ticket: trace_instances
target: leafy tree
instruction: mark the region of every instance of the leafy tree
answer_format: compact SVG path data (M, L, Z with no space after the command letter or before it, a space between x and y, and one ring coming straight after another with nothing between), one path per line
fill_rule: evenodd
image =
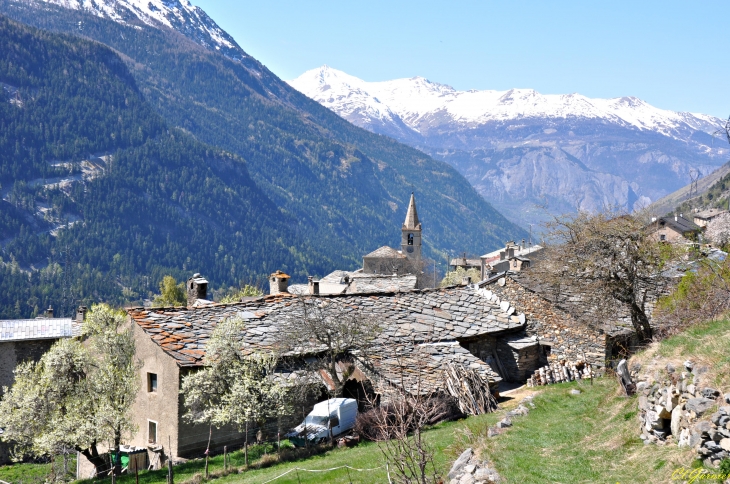
M221 298L219 302L223 303L227 303L240 302L242 298L247 297L256 297L261 296L265 293L258 287L253 285L245 284L243 287L233 292L228 294Z
M185 305L187 302L184 283L177 283L176 279L172 276L166 275L160 283L160 294L156 296L152 304L157 307L174 306L178 306Z
M130 412L139 385L134 342L131 330L122 328L126 320L124 313L102 304L92 307L83 328L83 339L62 339L55 343L39 362L27 362L19 364L15 373L15 383L12 388L3 388L3 398L0 402L0 427L4 429L3 439L14 444L16 455L52 456L71 448L79 451L100 471L104 470L105 462L99 451L98 444L105 444L117 453L123 436L133 431Z
M481 274L479 270L475 268L473 268L466 270L462 267L457 267L455 271L448 272L442 280L439 287L444 287L454 285L458 285L462 284L463 278L466 277L470 277L473 282L481 281Z
M206 346L205 366L200 370L184 376L180 392L183 396L186 412L183 418L194 423L206 423L217 428L231 424L246 433L246 450L248 446L248 426L250 422L262 423L267 419L282 415L286 409L286 386L274 374L278 359L272 354L246 352L242 347L242 334L245 328L243 319L227 319L218 324Z

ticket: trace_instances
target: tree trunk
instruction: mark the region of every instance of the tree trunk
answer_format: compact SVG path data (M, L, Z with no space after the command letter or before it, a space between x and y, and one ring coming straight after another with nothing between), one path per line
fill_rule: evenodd
M97 474L101 476L106 469L106 463L103 457L99 455L95 443L92 446L86 449L82 449L78 448L77 449L95 468Z
M632 324L637 333L638 336L641 343L645 343L651 341L652 337L652 330L647 316L643 308L639 306L636 302L631 302L631 316Z
M246 421L245 428L245 445L244 449L245 465L248 470L249 461L248 458L248 432L249 430L248 425L248 421Z

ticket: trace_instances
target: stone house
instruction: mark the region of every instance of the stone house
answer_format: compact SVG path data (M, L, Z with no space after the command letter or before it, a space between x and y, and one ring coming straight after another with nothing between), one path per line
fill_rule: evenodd
M495 274L507 271L518 272L526 269L530 266L532 259L539 257L544 247L539 245L525 244L524 238L520 245L511 240L505 244L505 248L496 250L481 256L480 261L481 279L484 280Z
M723 214L728 213L728 211L717 208L712 208L702 211L698 211L693 214L693 223L699 227L702 228L706 227L709 222L715 218Z
M647 226L646 230L650 233L650 237L658 241L672 243L688 243L696 240L701 231L701 227L681 215L678 215L656 218Z
M80 336L81 332L81 325L86 308L81 307L78 312L76 319L70 318L53 318L53 309L49 309L45 316L34 319L10 320L0 320L0 398L3 393L3 387L11 388L14 382L14 371L18 364L27 361L38 361L49 350L53 343L62 338L70 338ZM9 448L6 444L0 442L0 466L10 461Z
M503 378L520 379L524 376L516 372L501 375L492 365L499 340L523 333L526 323L525 315L507 301L497 301L481 297L470 285L447 288L401 292L307 296L297 297L284 292L239 303L170 308L133 308L127 310L137 346L137 353L141 363L141 386L132 412L138 431L126 444L150 448L150 461L162 461L167 455L174 458L200 455L207 445L208 427L188 424L181 419L184 413L180 388L182 377L203 365L206 343L219 321L233 317L243 318L247 322L244 337L245 348L255 351L268 351L276 348L278 325L299 316L297 305L303 300L340 305L360 311L362 317L377 320L382 324L382 332L367 362L362 362L362 373L371 378L391 378L394 371L391 356L395 348L402 348L406 354L418 351L429 391L438 392L443 386L438 370L446 361L476 370L495 392ZM213 430L211 448L240 444L245 437L234 429ZM284 423L263 430L275 433ZM535 368L519 368L528 372ZM515 361L514 368L522 366Z

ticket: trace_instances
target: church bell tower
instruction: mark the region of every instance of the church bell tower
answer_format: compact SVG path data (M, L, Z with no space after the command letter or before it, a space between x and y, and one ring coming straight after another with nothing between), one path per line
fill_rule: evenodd
M416 207L414 194L412 192L405 220L402 229L402 254L411 260L421 260L421 242L422 228L418 218Z

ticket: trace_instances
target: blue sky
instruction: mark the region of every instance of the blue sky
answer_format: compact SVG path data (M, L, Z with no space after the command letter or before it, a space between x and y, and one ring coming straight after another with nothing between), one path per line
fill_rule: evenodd
M592 97L637 96L658 107L680 111L700 112L727 118L730 113L730 63L727 42L730 1L556 1L379 1L310 1L192 0L235 38L242 48L283 79L292 79L307 70L326 64L369 81L420 76L461 89L486 89L533 88L544 94L579 93Z

